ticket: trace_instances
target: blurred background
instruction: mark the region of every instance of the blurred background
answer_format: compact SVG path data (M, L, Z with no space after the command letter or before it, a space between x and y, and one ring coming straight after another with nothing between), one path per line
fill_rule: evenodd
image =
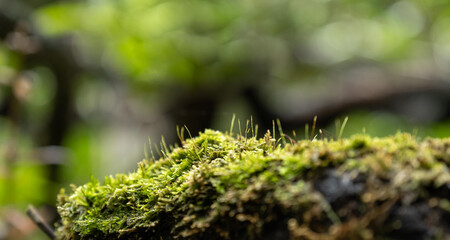
M314 115L318 116L317 124L328 138L336 137L335 120L342 122L346 115L349 119L344 135L365 132L375 136L385 136L400 130L410 132L419 136L450 137L450 5L447 0L412 1L304 0L95 0L0 0L0 239L47 239L24 214L28 203L37 206L48 221L55 221L54 205L59 188L88 181L92 176L102 179L105 175L132 171L144 155L149 136L157 145L163 134L167 144L177 143L176 126L186 125L194 136L205 128L228 130L234 113L241 121L242 128L251 115L261 132L272 127L272 120L279 118L286 133L297 132L297 139L304 135L305 123L311 126Z

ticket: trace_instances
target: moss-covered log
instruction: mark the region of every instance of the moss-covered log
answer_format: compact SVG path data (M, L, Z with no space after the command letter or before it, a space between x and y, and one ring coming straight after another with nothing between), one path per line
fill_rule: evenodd
M263 138L235 136L211 130L207 130L198 137L183 141L183 146L164 153L162 158L156 161L148 159L141 162L136 172L107 177L102 184L95 180L83 186L75 187L70 195L61 191L58 208L63 224L57 228L58 239L310 239L450 239L450 176L449 172L450 156L450 139L429 139L421 141L408 134L398 134L392 137L380 138L358 135L349 139L302 141L278 145L269 133Z

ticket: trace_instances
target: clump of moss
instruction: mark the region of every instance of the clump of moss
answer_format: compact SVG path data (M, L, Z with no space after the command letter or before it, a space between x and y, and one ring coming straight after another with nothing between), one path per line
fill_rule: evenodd
M450 139L429 139L420 142L409 134L400 134L385 138L373 138L363 135L356 135L349 139L331 140L306 140L280 145L268 134L263 138L236 136L211 130L207 130L198 137L183 141L182 147L165 152L162 158L156 161L148 159L141 162L136 172L107 177L102 184L95 180L74 189L70 196L63 191L59 195L58 210L62 218L62 223L57 229L58 239L382 239L448 239L450 232L448 224L450 217Z

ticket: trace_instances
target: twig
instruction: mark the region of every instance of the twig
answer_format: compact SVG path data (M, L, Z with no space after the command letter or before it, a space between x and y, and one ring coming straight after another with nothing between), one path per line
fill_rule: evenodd
M51 226L48 225L48 223L46 223L42 217L34 207L35 206L29 205L28 207L27 214L34 223L51 239L56 239L56 237L54 231Z

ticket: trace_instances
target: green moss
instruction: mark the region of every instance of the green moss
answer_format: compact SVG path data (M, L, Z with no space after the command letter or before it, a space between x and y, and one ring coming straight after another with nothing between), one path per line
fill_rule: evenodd
M85 185L73 188L73 192L69 195L62 191L58 197L58 210L62 218L62 224L57 229L58 239L319 239L407 239L411 237L443 239L450 236L450 231L444 220L450 217L448 200L450 196L450 139L431 139L420 142L409 134L400 134L386 138L373 138L362 135L340 140L301 141L277 146L269 134L260 139L240 136L234 137L217 131L207 130L198 137L186 140L182 147L164 153L164 157L156 161L148 159L141 162L136 172L107 177L102 185L95 179Z

